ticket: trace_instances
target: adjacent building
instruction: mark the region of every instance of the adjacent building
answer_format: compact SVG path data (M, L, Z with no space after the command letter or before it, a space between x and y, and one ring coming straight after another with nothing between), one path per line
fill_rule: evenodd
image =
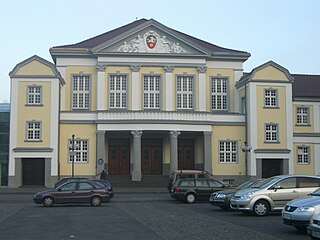
M7 186L8 184L8 173L9 153L9 143L10 123L10 104L8 103L0 103L0 186Z
M98 177L104 168L111 175L130 175L133 181L140 181L145 175L167 175L175 169L203 169L215 175L218 179L236 184L246 179L289 173L320 174L320 138L320 76L291 74L288 69L272 61L257 66L249 73L243 73L243 63L251 56L248 52L224 48L204 41L170 28L152 19L142 19L78 43L50 48L53 63L38 56L33 56L20 63L10 72L11 82L11 117L9 173L9 186L39 185L50 186L60 177L75 175L79 176Z

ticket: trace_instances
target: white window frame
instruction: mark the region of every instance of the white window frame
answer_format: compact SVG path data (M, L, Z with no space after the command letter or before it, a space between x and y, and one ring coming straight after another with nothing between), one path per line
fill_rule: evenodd
M128 93L127 95L128 84L128 80L127 82L128 76L125 74L110 74L109 77L109 109L125 109L127 108L127 104L128 98L127 100Z
M42 137L42 133L41 130L42 126L41 121L28 121L26 124L26 141L41 141Z
M297 149L297 163L301 165L305 165L310 164L310 147L308 146L298 146Z
M192 75L178 75L176 78L176 106L177 110L193 110L194 108L194 76Z
M42 86L34 85L27 87L27 105L42 105Z
M264 89L264 107L267 108L277 108L278 106L278 90L276 89Z
M69 163L72 163L72 158L74 159L74 163L89 163L89 140L87 139L75 139L74 142L75 150L74 148L75 155L69 154L73 151L69 149L72 143L72 139L69 139L68 142L69 159Z
M228 140L224 141L219 141L218 149L219 157L219 163L234 164L238 163L238 143L237 141L233 141Z
M278 143L279 139L278 132L279 132L278 125L279 124L273 123L269 123L265 124L265 143Z
M71 96L72 110L90 110L90 101L91 95L90 97L91 87L91 76L89 75L72 75L72 84L71 89L72 93Z
M161 107L161 79L160 75L144 75L143 78L143 105L144 109L160 109Z
M212 77L211 80L211 110L214 111L229 111L229 82L227 77Z
M298 106L296 109L296 124L299 125L309 125L310 123L309 119L310 119L309 111L309 107L303 107Z

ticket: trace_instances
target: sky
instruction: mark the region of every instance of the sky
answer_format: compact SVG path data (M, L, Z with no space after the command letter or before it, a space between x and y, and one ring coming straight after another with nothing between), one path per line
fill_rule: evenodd
M9 72L20 62L34 55L39 56L53 62L49 51L50 47L76 43L127 24L142 18L153 19L171 28L222 47L251 52L251 56L244 64L244 71L249 72L254 68L270 60L274 61L286 68L292 73L311 74L320 74L320 1L314 0L174 0L147 1L143 0L13 0L0 0L0 13L0 102L10 102L10 81Z

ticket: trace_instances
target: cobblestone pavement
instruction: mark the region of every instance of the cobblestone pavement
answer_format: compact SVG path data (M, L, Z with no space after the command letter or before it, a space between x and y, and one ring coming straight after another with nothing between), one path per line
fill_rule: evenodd
M164 239L188 240L189 239L206 240L211 239L215 240L217 239L221 240L234 239L240 240L241 239L255 239L274 240L279 238L274 237L245 228L221 221L213 217L206 216L205 220L203 215L187 209L180 207L176 204L157 204L147 203L143 204L139 203L129 203L125 204L117 204L118 207L129 214L138 221L151 229Z

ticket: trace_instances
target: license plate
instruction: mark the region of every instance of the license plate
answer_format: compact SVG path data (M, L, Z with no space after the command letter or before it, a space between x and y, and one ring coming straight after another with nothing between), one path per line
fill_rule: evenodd
M281 216L285 219L291 219L291 215L287 213L283 213L283 216Z
M311 229L311 236L313 237L320 238L320 232L312 231Z

